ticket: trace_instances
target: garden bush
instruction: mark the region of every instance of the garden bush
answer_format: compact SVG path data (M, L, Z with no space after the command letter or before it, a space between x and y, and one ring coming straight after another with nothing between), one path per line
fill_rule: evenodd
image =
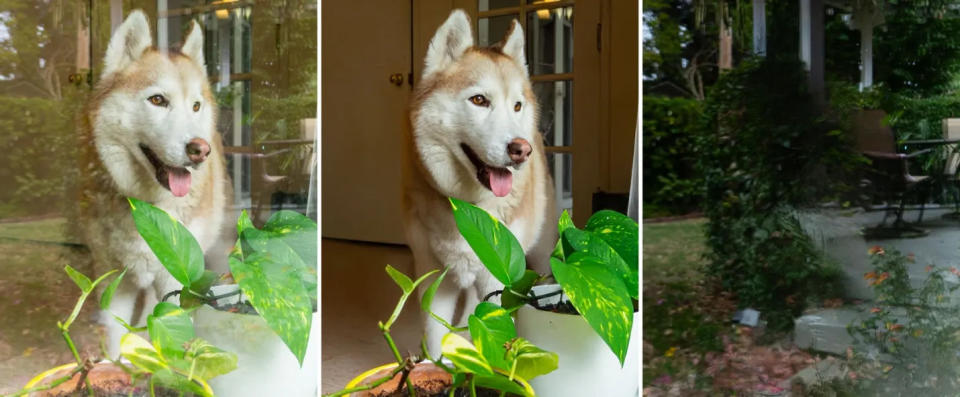
M960 310L956 303L957 283L947 281L960 273L955 266L947 269L926 265L927 278L918 286L912 286L906 268L915 262L912 254L905 255L895 250L885 250L877 245L870 249L873 270L865 274L864 278L876 294L875 306L865 310L865 317L850 324L847 330L858 343L848 353L848 362L853 372L854 386L863 394L880 395L954 395L960 386L960 340L956 337L960 331Z
M702 178L695 168L694 142L701 112L701 103L695 99L648 96L643 99L643 167L644 203L661 208L670 213L684 213L697 209L703 194L702 187Z
M77 98L49 99L0 96L0 133L4 138L0 142L0 179L6 183L0 191L0 203L5 203L0 210L0 217L44 214L64 208L68 191L68 172L77 169L75 162L76 130L74 121Z
M707 230L709 273L718 277L724 288L736 293L740 307L751 307L761 311L773 330L786 330L811 300L836 292L841 272L826 260L800 226L795 209L832 194L843 179L832 176L854 157L843 135L834 125L823 120L820 111L807 92L806 74L800 62L789 58L749 59L720 78L706 101L702 128L697 138L696 151L699 169L705 181L704 213L709 219Z

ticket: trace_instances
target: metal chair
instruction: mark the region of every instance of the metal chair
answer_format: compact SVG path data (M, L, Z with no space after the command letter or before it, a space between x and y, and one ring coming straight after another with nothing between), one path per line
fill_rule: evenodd
M880 224L864 231L866 238L889 238L916 237L925 235L929 232L913 226L904 221L903 216L908 195L915 192L920 193L921 204L917 224L922 222L925 203L929 194L929 176L911 176L909 160L932 151L932 149L925 149L906 154L897 152L894 131L882 121L886 114L880 110L865 110L854 115L854 130L857 150L870 160L871 166L866 171L861 186L871 193L870 209L874 209L871 204L879 199L885 202L883 209L886 213ZM891 212L895 214L896 218L892 225L885 224ZM891 206L894 201L899 204Z

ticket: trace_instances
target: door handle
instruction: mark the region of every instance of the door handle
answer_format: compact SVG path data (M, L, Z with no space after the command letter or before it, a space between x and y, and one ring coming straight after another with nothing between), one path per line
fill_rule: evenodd
M404 78L402 73L394 73L389 76L389 82L399 87L403 84Z

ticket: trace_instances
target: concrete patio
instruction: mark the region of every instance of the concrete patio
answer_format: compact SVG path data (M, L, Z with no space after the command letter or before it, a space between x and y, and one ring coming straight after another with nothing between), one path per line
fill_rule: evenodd
M869 248L878 245L888 250L895 249L905 254L914 254L915 262L907 264L911 285L919 287L928 275L926 268L929 264L940 267L960 266L960 221L946 219L942 216L952 212L952 208L928 208L924 213L924 221L917 226L929 232L927 236L912 238L886 239L864 239L862 229L878 225L884 216L882 211L866 212L860 209L830 209L804 213L800 216L803 227L825 254L842 268L846 276L844 283L845 298L852 301L862 301L860 305L810 311L796 320L794 339L799 347L835 354L844 354L852 339L845 328L848 324L866 315L864 310L875 297L863 275L873 269L870 262ZM946 283L960 284L960 278L949 272L942 272ZM908 211L905 215L905 220L912 221L917 219L918 211Z

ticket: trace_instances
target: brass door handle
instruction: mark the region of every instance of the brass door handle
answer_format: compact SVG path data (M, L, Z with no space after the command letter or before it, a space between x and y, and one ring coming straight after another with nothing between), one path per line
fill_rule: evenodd
M394 73L389 76L389 82L399 87L403 84L404 78L402 74L400 73Z

